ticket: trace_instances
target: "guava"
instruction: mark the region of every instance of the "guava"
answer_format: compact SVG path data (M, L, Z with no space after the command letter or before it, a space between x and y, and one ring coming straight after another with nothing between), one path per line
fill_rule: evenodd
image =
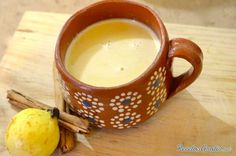
M58 121L57 117L53 116L49 111L32 108L29 108L21 111L13 117L11 121L6 130L5 139L6 146L11 156L50 156L56 148L58 144L60 135L59 134L59 130Z

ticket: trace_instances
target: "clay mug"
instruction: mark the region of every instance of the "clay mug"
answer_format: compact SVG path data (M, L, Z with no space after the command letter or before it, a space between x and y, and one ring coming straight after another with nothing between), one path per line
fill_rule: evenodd
M114 128L119 129L129 128L137 125L145 121L156 113L165 100L169 98L185 88L189 85L197 78L201 71L202 67L202 62L203 56L200 48L194 43L186 39L178 38L169 40L165 26L157 14L153 10L146 6L135 2L119 0L108 0L95 3L77 12L71 17L67 21L61 31L57 43L55 53L55 62L61 81L64 98L72 110L76 112L78 115L88 119L92 123L98 127ZM80 32L87 27L97 22L112 18L119 18L134 19L150 27L160 39L160 49L158 54L154 61L145 72L135 79L122 85L113 87L97 87L86 84L76 79L65 69L64 62L66 51L73 38ZM172 71L172 62L175 57L184 59L189 62L192 66L188 71L177 77L174 77Z

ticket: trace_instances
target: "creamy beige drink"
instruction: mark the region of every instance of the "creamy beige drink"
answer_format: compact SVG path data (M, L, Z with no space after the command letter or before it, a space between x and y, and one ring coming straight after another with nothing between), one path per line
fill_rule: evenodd
M128 82L136 78L144 72L153 62L159 51L160 43L158 38L150 28L143 24L134 20L122 19L112 19L99 22L88 27L78 34L71 43L67 51L65 61L65 67L75 78L90 85L102 87L108 87L120 85Z

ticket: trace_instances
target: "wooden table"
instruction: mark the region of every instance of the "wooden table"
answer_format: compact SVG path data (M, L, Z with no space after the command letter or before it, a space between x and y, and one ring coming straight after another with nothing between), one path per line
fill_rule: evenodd
M166 102L164 107L152 118L137 128L119 131L117 130L94 130L87 138L93 150L82 144L78 144L76 149L65 155L100 155L104 156L109 155L115 156L132 155L136 156L143 155L149 156L150 155L170 156L179 155L236 155L236 29L224 29L205 27L173 24L165 23L171 39L172 37L185 37L194 41L202 48L204 55L204 64L201 76L188 88ZM61 28L70 15L64 14L37 12L26 12L21 21L10 43L6 53L0 62L0 155L8 155L4 145L4 135L5 129L12 116L16 113L16 109L9 105L6 98L6 90L13 88L21 92L47 104L54 105L54 92L52 70L55 43ZM178 151L177 146L181 144L186 147L193 146L203 146L204 144L209 146L218 145L224 147L231 147L232 149L230 153L220 152L213 153L207 152L199 152L201 153ZM175 70L178 74L186 69L186 62L177 60Z

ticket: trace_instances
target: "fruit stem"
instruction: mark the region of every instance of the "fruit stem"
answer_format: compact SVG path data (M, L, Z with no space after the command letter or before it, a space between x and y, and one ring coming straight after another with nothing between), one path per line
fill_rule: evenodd
M55 117L59 118L60 112L58 108L54 107L55 108L49 109L48 110L51 114L52 119L54 117Z

